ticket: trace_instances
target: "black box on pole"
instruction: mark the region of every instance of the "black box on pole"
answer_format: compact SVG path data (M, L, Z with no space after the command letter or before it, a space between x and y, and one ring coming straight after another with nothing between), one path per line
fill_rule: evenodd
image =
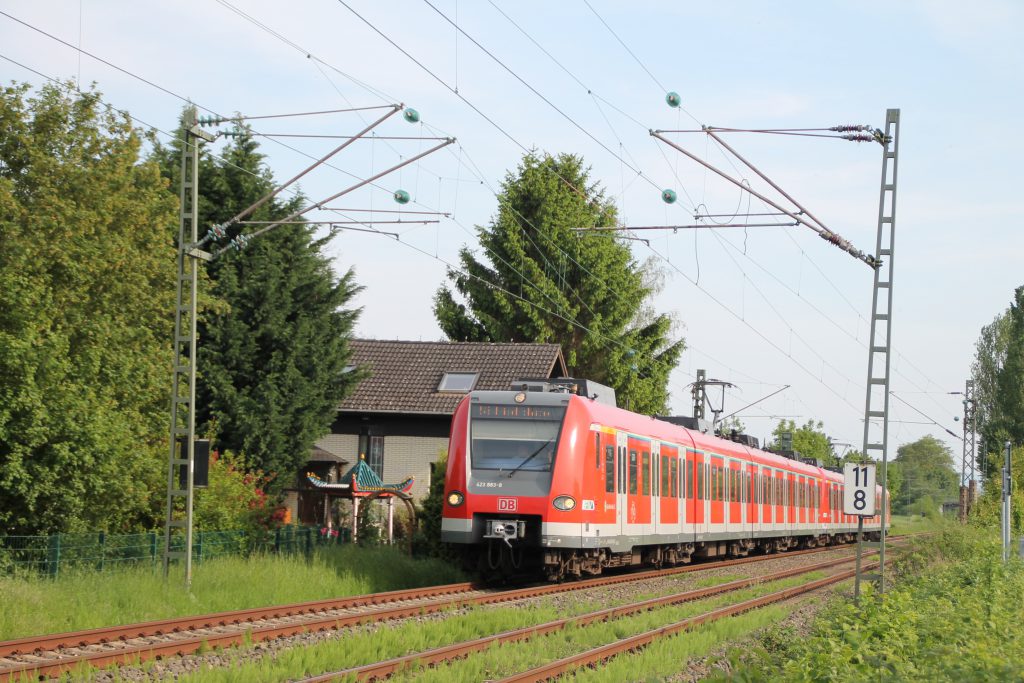
M209 469L210 441L206 439L196 439L194 445L193 488L206 488L209 483ZM181 465L179 469L179 486L183 491L187 485L187 466ZM179 446L181 457L187 458L186 442L181 442Z

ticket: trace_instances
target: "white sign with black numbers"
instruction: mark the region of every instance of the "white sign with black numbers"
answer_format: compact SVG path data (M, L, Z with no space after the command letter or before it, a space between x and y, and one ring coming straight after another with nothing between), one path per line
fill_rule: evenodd
M844 467L844 483L843 512L850 515L869 516L874 516L876 503L875 496L875 465L847 463Z

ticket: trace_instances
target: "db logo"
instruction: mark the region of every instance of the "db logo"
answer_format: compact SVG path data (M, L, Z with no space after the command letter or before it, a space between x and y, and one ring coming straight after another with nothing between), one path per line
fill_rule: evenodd
M497 498L497 508L499 512L513 512L517 511L517 499L513 498Z

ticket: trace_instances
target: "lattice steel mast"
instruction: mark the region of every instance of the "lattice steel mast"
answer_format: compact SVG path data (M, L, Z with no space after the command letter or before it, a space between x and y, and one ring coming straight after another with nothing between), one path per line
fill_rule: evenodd
M185 111L184 137L182 141L180 207L177 265L177 286L173 348L173 374L171 400L170 449L168 472L163 565L164 578L168 577L170 560L183 558L186 588L191 584L192 546L192 523L194 492L197 319L198 257L208 256L193 247L198 241L198 198L199 140L213 141L214 136L201 130L197 122L195 106ZM184 547L180 550L172 550L173 529L180 529ZM176 510L180 501L184 510Z
M976 471L976 415L975 384L973 379L966 380L963 402L964 411L963 418L963 449L960 494L960 509L959 518L961 522L965 521L976 499L977 492Z
M880 551L879 588L884 593L885 530L884 523L887 506L886 480L887 470L892 314L892 296L897 170L900 109L887 109L885 131L875 136L883 147L883 157L875 258L872 310L868 348L867 384L864 423L863 454L870 456L871 451L880 451L882 464L880 483L882 488L880 513L883 520ZM881 420L881 425L874 424L872 420ZM876 368L881 368L881 374L876 374ZM872 430L872 426L880 427L880 435L878 429Z

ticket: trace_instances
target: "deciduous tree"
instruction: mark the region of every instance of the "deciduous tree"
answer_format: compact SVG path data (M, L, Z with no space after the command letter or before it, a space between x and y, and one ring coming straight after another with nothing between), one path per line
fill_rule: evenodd
M542 156L531 153L504 180L496 214L488 226L478 228L482 259L466 246L460 252L461 271L448 271L455 291L442 285L435 298L435 314L443 333L455 341L552 342L561 344L569 372L575 376L608 384L616 389L619 404L646 414L666 411L668 378L684 347L684 341L671 339L672 318L654 312L649 301L659 288L659 271L652 263L638 264L626 243L609 232L577 233L574 228L615 226L618 211L597 183L592 182L581 158L572 155Z
M813 458L819 460L823 465L832 466L838 463L831 441L823 430L823 423L819 421L809 420L802 426L798 428L793 420L781 420L773 431L774 439L771 445L773 449L782 449L782 434L787 432L792 434L792 449L805 458Z
M954 468L952 454L948 446L932 436L926 436L914 442L900 446L897 452L896 461L903 475L904 480L899 492L890 487L894 500L893 508L905 509L919 499L929 497L937 504L958 499L959 485L959 478Z
M155 164L140 161L142 137L127 118L104 107L97 92L69 95L70 89L47 85L31 98L25 85L0 88L0 533L45 533L101 529L122 531L151 525L161 509L150 494L163 486L167 448L170 345L174 299L174 248L167 235L175 223L175 199Z

